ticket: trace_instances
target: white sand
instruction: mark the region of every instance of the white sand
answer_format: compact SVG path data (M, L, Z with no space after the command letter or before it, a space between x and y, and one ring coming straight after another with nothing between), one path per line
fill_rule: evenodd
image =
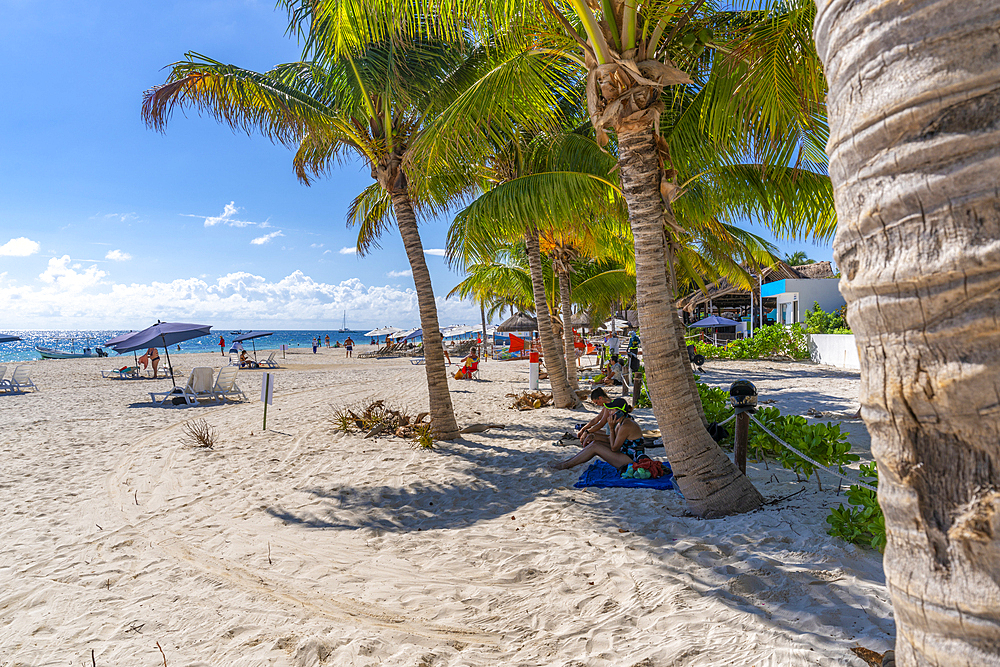
M798 496L748 515L708 521L690 518L675 493L637 489L572 489L580 470L550 473L543 464L571 451L552 444L566 429L590 416L585 410L512 412L503 394L526 387L527 364L485 362L482 382L451 382L459 423L499 422L509 427L419 451L399 439L368 440L336 433L328 418L331 406L369 397L387 398L416 412L426 409L424 370L404 360L345 361L340 350L288 354L265 431L261 433L260 372L243 372L240 382L253 401L239 405L167 409L150 407L147 391L169 389L170 380L102 380L98 371L116 366L115 359L32 362L40 393L0 397L0 666L79 665L99 665L219 665L407 665L710 666L865 665L848 650L857 644L880 652L892 646L894 630L879 554L826 536L827 509L845 500L828 477L822 492L787 471L750 464L753 481L767 497ZM809 408L850 416L857 408L859 374L807 364L710 361L702 380L722 385L747 376L785 412L803 413ZM194 449L184 442L182 424L202 417L217 429L219 445L212 451ZM176 366L220 365L220 355L174 356ZM867 446L863 424L851 421L854 441Z

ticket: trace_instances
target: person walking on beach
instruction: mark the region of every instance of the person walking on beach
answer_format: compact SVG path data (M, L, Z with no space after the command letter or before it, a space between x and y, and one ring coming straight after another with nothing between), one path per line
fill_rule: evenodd
M316 337L312 337L312 350L315 355L317 352L318 345L318 341Z
M226 356L225 351L225 342L224 337L220 335L219 342L220 349L222 356Z
M330 348L330 338L328 333L325 337L325 343L327 348Z
M344 345L346 349L346 358L351 358L354 345L353 339L349 336L344 342Z

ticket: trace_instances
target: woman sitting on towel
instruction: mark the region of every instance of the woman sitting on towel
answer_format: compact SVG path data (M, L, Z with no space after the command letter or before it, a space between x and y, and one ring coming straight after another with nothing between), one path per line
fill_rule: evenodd
M470 378L472 373L478 370L479 359L476 347L472 347L468 356L463 359L462 366L453 376L457 379Z
M610 411L611 433L611 445L595 442L591 442L576 455L567 460L551 462L550 467L561 470L571 468L591 460L596 456L601 458L621 471L645 455L643 437L641 428L629 415L631 408L624 398L618 398L608 402L603 406Z

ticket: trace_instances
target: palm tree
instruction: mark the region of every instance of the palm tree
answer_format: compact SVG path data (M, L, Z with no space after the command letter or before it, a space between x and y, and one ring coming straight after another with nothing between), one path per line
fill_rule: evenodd
M532 52L550 52L581 67L586 74L587 106L597 137L616 148L622 191L627 202L635 249L639 313L643 326L647 373L655 414L666 437L667 452L692 511L704 517L757 508L762 498L703 429L685 353L680 323L673 306L674 265L681 233L672 205L686 185L676 180L680 159L692 163L705 154L732 159L751 154L762 168L784 167L796 160L820 163L825 136L822 75L811 40L812 2L797 0L779 4L781 11L721 12L704 10L705 0L646 0L575 2L557 6L547 0L458 0L446 4L451 12L474 21L481 32L516 21L512 34L532 33ZM375 1L346 7L335 0L287 0L319 35L339 21L352 20L366 26L366 39L375 39L382 33L368 28L390 18L397 34L425 34L437 28L408 18L404 9L445 7L439 0ZM676 98L701 97L703 115L673 119ZM439 141L434 152L436 159L457 159L471 142ZM521 130L492 128L506 139ZM662 122L679 129L667 137L661 133ZM335 53L352 47L324 40ZM825 232L827 220L815 223L816 231ZM690 139L708 137L704 145ZM785 189L795 189L786 178Z
M221 63L192 52L173 65L165 83L146 92L142 115L150 127L162 131L175 107L192 106L235 128L258 131L274 141L298 147L294 163L301 179L308 184L309 173L322 173L349 151L366 162L376 183L361 194L352 207L350 218L361 222L359 250L364 252L377 244L378 235L394 222L401 235L414 278L425 342L426 373L433 429L438 439L452 439L458 435L446 374L435 300L420 238L416 212L423 206L433 207L433 179L415 177L407 167L413 145L431 115L436 115L447 102L446 95L460 95L459 80L469 76L469 51L431 39L410 41L404 49L390 43L372 44L352 56L279 65L267 73L258 73Z
M790 254L786 254L785 258L785 262L791 266L802 266L800 265L815 263L815 260L810 259L804 251L797 251Z
M824 0L819 3L815 37L830 80L830 175L836 187L839 222L834 249L851 328L857 337L863 377L861 402L879 472L878 498L885 515L887 542L883 561L897 628L896 662L900 667L1000 665L1000 475L998 378L1000 374L1000 252L1000 195L996 187L1000 84L996 53L996 4L941 1L907 13L870 0L845 5ZM881 67L869 68L874 52L883 54Z

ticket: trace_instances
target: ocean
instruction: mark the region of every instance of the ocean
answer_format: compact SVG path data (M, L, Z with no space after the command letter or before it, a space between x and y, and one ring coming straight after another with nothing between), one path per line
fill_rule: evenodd
M64 351L70 351L74 347L78 353L85 347L95 348L114 336L127 332L127 330L84 330L78 331L60 330L50 331L0 331L7 334L20 336L22 340L10 343L0 343L0 363L41 359L34 346L52 347ZM329 335L331 347L338 341L343 342L349 335L359 347L366 348L371 340L363 335L366 330L343 332L325 330L275 330L272 335L243 342L245 349L252 352L255 344L257 351L279 349L283 343L291 348L309 348L314 335L325 347L325 337ZM189 353L220 352L218 343L220 334L225 338L227 353L235 335L229 330L213 330L212 334L181 343L179 353L176 345L170 348L170 355ZM108 351L112 358L118 355L114 352Z

